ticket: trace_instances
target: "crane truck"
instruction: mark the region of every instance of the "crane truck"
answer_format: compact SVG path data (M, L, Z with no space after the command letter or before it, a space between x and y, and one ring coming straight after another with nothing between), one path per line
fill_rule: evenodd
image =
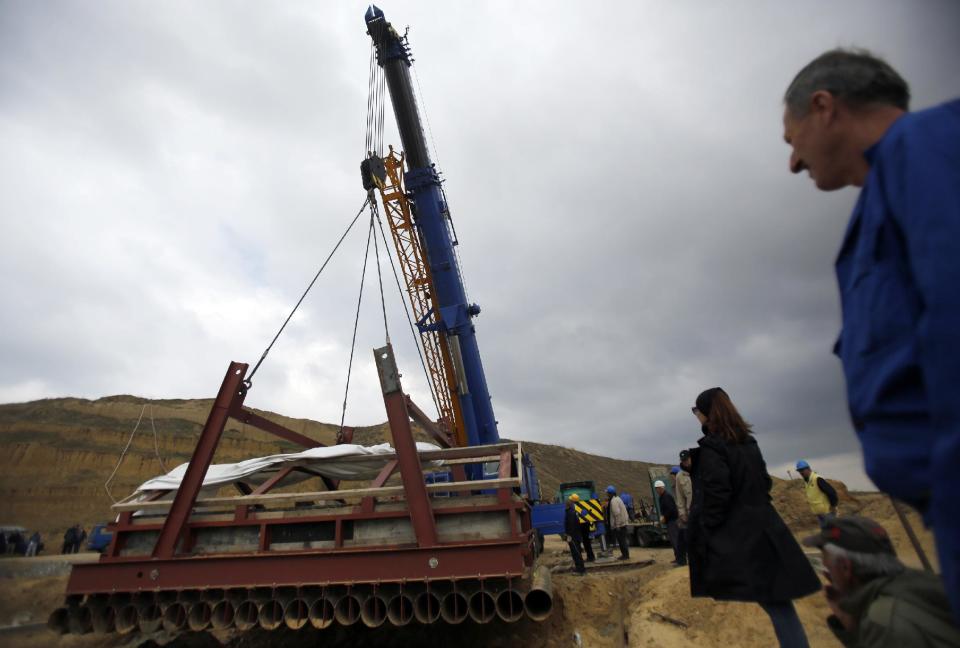
M338 435L336 446L328 446L265 417L245 405L257 367L231 361L189 463L146 483L115 505L110 542L97 562L72 566L63 605L51 614L48 626L59 632L141 633L288 627L292 629L361 623L369 626L493 621L544 620L553 609L549 571L537 565L536 535L531 523L531 507L540 498L535 472L520 443L501 440L480 356L475 321L480 307L468 301L455 248L457 243L441 180L429 153L411 79L410 46L374 5L364 15L375 58L371 77L387 86L404 151L367 149L362 180L372 209L379 195L402 270L439 411L437 421L426 415L405 392L391 343L372 350L388 420L391 446L370 448L352 445L349 433ZM254 464L210 465L229 419L264 431L300 448ZM414 441L413 422L437 443L425 446ZM298 490L280 490L297 483Z

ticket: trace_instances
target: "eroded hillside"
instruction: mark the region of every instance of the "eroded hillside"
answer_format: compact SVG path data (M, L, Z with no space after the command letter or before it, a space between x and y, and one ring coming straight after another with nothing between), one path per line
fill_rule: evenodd
M71 398L41 400L28 403L0 405L0 523L16 524L41 531L45 538L57 540L65 528L78 522L87 527L110 518L110 499L104 487L135 428L137 432L110 485L111 494L119 500L145 480L162 473L161 460L167 470L189 460L213 400L150 400L123 395L91 400ZM610 483L649 500L645 469L653 464L607 458L549 444L523 443L537 465L544 497L552 497L562 480L594 479L600 489ZM253 428L231 420L218 447L214 462L234 462L252 457L297 450L295 446ZM267 412L258 412L284 426L326 444L334 443L338 426L303 419L294 419ZM356 443L373 444L389 440L385 425L357 429L354 439Z

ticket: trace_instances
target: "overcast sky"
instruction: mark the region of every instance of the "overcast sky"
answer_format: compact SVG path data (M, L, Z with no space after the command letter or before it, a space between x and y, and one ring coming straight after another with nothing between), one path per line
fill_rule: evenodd
M702 388L723 385L749 421L775 474L801 456L860 487L858 445L846 414L841 367L830 351L840 325L832 263L857 192L819 193L807 177L789 175L781 124L781 94L796 71L816 55L835 46L861 45L885 57L911 84L916 110L960 95L960 3L949 0L867 2L471 3L382 2L388 19L401 29L409 24L415 67L457 230L469 298L482 306L477 334L502 436L560 444L615 457L670 462L700 434L689 408ZM363 155L369 49L360 2L44 2L0 0L0 403L58 396L212 397L230 360L254 363L363 200L357 167ZM339 422L365 236L363 223L352 232L257 375L247 404L299 417ZM368 280L346 423L371 424L386 419L370 351L385 342L376 285ZM424 407L430 403L395 286L387 294L391 330L407 388ZM399 145L389 112L387 141Z

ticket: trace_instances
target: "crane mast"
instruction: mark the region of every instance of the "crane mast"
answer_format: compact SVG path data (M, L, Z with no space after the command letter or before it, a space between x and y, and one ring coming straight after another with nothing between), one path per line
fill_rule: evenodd
M481 311L477 305L468 302L455 249L456 243L439 176L430 157L410 75L411 60L406 42L386 20L381 10L372 4L366 13L365 20L376 50L378 64L382 67L404 149L403 157L393 152L383 161L387 169L393 169L396 176L388 185L380 183L381 194L404 270L409 297L413 305L438 398L441 418L446 419L459 445L485 445L499 442L499 434L479 351L473 319ZM432 354L436 363L429 363ZM398 181L402 173L402 187Z

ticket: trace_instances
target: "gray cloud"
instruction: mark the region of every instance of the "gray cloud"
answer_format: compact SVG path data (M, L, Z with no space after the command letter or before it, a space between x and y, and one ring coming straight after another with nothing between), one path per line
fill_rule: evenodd
M790 177L780 124L780 95L794 72L815 55L837 45L859 44L885 56L912 84L917 109L948 99L960 85L959 9L954 2L929 0L908 5L890 1L759 8L755 3L672 3L668 6L486 3L391 3L383 8L398 27L409 23L418 76L457 226L469 293L484 309L476 324L503 435L562 444L617 456L667 461L699 435L688 408L700 389L721 383L752 422L771 465L808 455L848 457L857 447L845 413L842 373L829 351L840 324L831 264L856 193L821 194L804 178ZM363 199L356 171L362 152L368 48L361 3L264 5L229 3L33 3L0 3L0 293L5 305L0 318L0 400L126 392L155 396L212 396L229 358L253 363ZM250 403L298 416L338 421L365 231L363 217L258 375ZM347 421L365 425L385 418L368 349L383 342L376 286L368 282ZM393 336L409 387L420 402L429 400L394 289L387 292Z

